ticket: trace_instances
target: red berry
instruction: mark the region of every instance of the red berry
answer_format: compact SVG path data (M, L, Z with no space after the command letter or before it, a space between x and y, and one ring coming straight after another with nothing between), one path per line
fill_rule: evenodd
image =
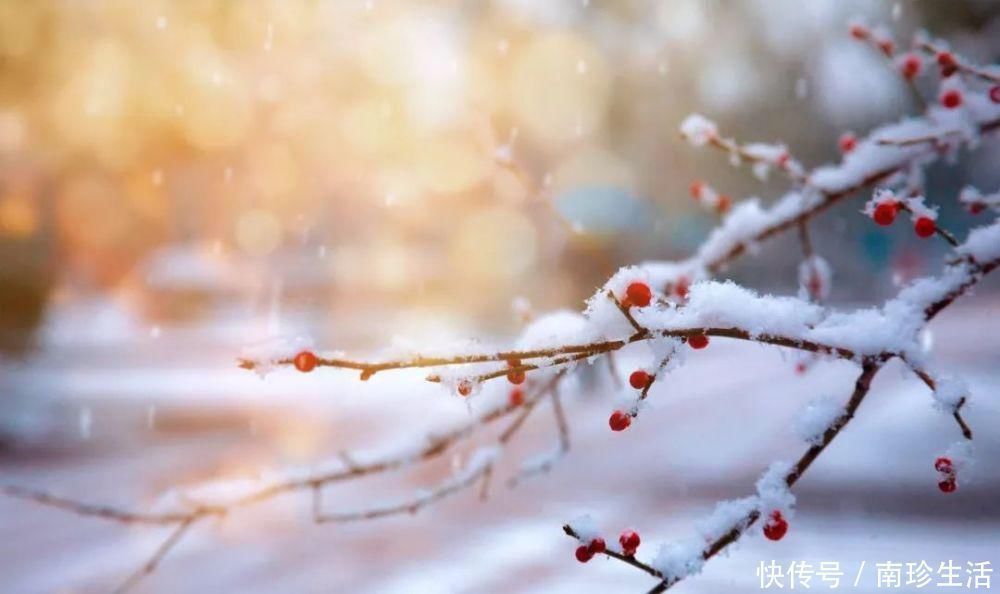
M473 389L473 385L471 381L466 379L463 379L458 383L457 388L458 393L462 396L465 397L470 395Z
M915 221L914 230L917 236L923 238L927 238L931 236L935 233L936 227L935 221L933 219L926 217L920 217Z
M864 40L868 38L869 34L869 30L862 25L855 24L850 26L850 33L853 38L860 40Z
M638 390L646 387L651 381L651 377L645 370L636 370L630 375L629 382L632 387Z
M619 432L624 430L630 426L631 422L631 416L624 412L616 409L609 418L609 425L613 431Z
M894 52L895 46L893 41L888 39L883 40L879 40L877 44L880 49L886 56L891 57Z
M689 291L690 283L686 277L680 277L677 281L674 287L674 291L678 297L682 299L686 298Z
M884 202L877 205L874 211L873 216L874 221L879 225L884 226L888 226L892 224L898 212L898 205L893 202Z
M846 132L840 136L838 144L841 152L845 154L851 152L856 148L857 142L856 136L850 132Z
M947 478L939 482L938 486L941 491L945 493L949 493L954 492L957 488L957 484L956 480L954 476L950 476Z
M791 160L791 155L786 151L782 151L784 152L780 153L776 161L778 166L782 168L786 168Z
M689 337L687 341L691 348L696 349L702 349L708 346L709 342L709 337L705 335L695 335Z
M797 362L795 368L795 372L800 375L805 374L807 370L807 367L805 363L799 362Z
M591 554L595 554L604 553L606 549L606 544L603 538L597 537L592 540L589 545L589 550Z
M934 466L937 471L942 473L951 474L953 471L953 465L951 459L947 457L938 457L935 461Z
M510 383L516 385L520 385L525 381L526 377L524 370L512 370L507 373L507 378Z
M946 51L942 51L937 54L936 58L937 62L940 67L942 77L950 77L957 69L957 63L953 54Z
M525 371L523 370L513 369L507 373L507 378L509 382L515 385L521 385L525 380ZM508 360L508 365L513 368L521 367L521 359L513 358Z
M765 537L773 541L779 541L787 532L788 528L788 524L779 510L775 510L770 515L770 517L763 527L763 532Z
M692 197L696 200L700 199L704 190L705 184L701 181L695 181L691 183L689 190Z
M912 80L918 76L922 68L923 63L919 55L912 53L908 53L899 64L901 75L908 80Z
M823 285L822 280L818 274L811 274L808 280L807 285L809 293L814 299L819 299L822 293Z
M517 407L522 405L524 401L524 395L523 391L519 388L514 387L511 391L509 395L509 403L511 407Z
M644 307L650 304L652 297L652 292L648 285L639 281L629 284L626 290L626 297L631 304L640 307Z
M301 372L310 372L317 366L318 362L316 355L309 351L302 351L296 355L293 362L296 369Z
M990 99L993 103L1000 103L1000 85L995 85L990 88L988 95Z
M619 540L621 546L624 554L628 556L634 555L640 545L640 537L638 533L632 530L626 530L621 533Z
M716 206L716 210L719 214L723 214L728 211L731 206L731 199L726 195L720 195L717 202Z
M579 562L584 563L588 562L593 556L588 546L582 545L576 549L575 554L576 558Z
M968 208L969 212L974 215L978 215L985 210L985 205L982 203L972 203Z
M958 90L951 89L942 93L940 97L940 101L943 106L948 109L954 109L962 105L963 99L961 94Z

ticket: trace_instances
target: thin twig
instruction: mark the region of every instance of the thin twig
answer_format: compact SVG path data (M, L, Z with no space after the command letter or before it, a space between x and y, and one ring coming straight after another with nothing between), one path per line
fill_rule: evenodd
M602 553L611 558L613 558L643 571L654 577L663 577L661 573L651 566L639 560L632 555L625 555L609 549L607 549ZM564 525L563 530L567 536L578 540L581 538L570 525Z
M648 334L648 330L638 323L632 315L629 307L627 306L615 296L613 292L609 289L606 294L610 300L614 303L636 332L633 336L644 336Z
M916 365L915 363L904 355L901 355L901 359L912 372L934 393L937 389L937 384L935 379L925 370ZM952 415L959 427L962 434L965 439L969 440L973 439L973 434L971 428L966 422L962 416L960 411L966 401L966 396L960 398L952 412Z
M447 481L434 490L402 502L378 507L374 507L352 512L323 514L315 518L317 523L344 523L365 520L369 520L407 513L414 513L431 504L468 488L490 471L493 463L488 463L456 479Z
M174 530L162 544L158 548L150 559L141 567L114 590L113 594L122 594L130 589L145 577L154 572L162 560L178 543L188 530L195 522L197 518L191 517L180 522Z
M801 172L798 163L786 149L784 162L774 162L758 155L749 150L746 145L742 145L732 140L716 135L708 137L708 144L731 155L737 155L740 159L753 163L765 163L769 166L773 166L780 170L793 182L800 185L808 184L808 177Z
M421 509L450 495L457 493L475 484L477 480L482 479L482 486L479 497L484 501L493 469L493 462L490 461L463 476L446 481L433 490L401 502L378 507L374 507L352 512L324 514L316 516L317 523L339 522L339 523L373 519L406 513L415 513ZM565 374L565 369L555 375L539 389L538 396L524 403L519 414L512 423L498 438L498 444L502 446L510 440L544 396L555 393L556 387Z
M25 500L60 509L79 515L95 517L127 524L148 524L169 525L181 523L190 519L192 513L171 513L161 514L136 512L105 505L99 505L82 502L62 497L43 491L15 485L2 485L0 491L6 495L15 498Z
M808 227L808 221L802 221L798 224L799 238L803 253L803 257L807 259L811 258L815 254Z

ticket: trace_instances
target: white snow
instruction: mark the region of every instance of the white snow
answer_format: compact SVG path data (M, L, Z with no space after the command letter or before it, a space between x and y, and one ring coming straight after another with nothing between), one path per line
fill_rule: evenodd
M671 578L681 578L700 573L705 562L702 556L701 544L693 540L685 543L670 543L661 545L654 559L650 562L651 566L659 571L663 576Z
M763 515L779 509L787 518L793 517L794 511L795 497L788 488L785 478L791 470L792 466L789 462L778 461L771 464L756 484L758 509Z
M975 478L975 468L974 449L973 442L969 440L962 440L952 443L945 452L945 456L951 459L953 471L960 484L966 483Z
M815 399L809 403L803 412L796 418L795 427L796 434L804 440L812 444L820 443L826 430L844 413L843 403L838 399L828 396Z
M595 519L590 514L584 514L567 523L576 533L580 541L584 543L588 543L597 538L602 536Z
M691 114L680 124L680 132L693 146L704 146L712 138L717 136L718 132L716 124L712 121L699 114Z
M943 375L935 378L935 388L933 396L938 407L942 410L949 413L954 412L963 399L968 399L969 395L969 389L966 383L959 377L952 375Z
M810 325L820 322L824 311L822 307L793 297L762 296L752 290L740 286L732 282L702 281L690 286L687 303L684 307L647 313L641 311L637 317L641 323L648 321L650 326L656 328L688 328L709 327L740 328L746 330L752 337L764 334L795 336L802 334Z
M980 263L990 262L1000 258L1000 221L995 221L987 226L977 227L970 232L965 242L955 250L959 253L968 256Z
M983 209L988 208L996 211L1000 211L1000 190L989 194L983 194L977 187L970 185L966 185L960 192L958 201L969 209Z

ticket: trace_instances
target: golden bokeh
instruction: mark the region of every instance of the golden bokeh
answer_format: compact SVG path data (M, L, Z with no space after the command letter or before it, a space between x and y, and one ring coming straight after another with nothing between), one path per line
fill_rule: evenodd
M283 232L280 221L269 211L261 209L248 210L240 215L236 222L235 234L237 245L247 254L254 256L264 256L269 254L277 248L281 241Z
M518 51L511 76L512 107L518 120L522 122L527 133L546 143L565 143L596 132L603 125L611 93L611 74L599 49L581 37L561 32L540 35Z
M538 254L538 240L537 231L529 219L516 209L497 206L492 206L474 212L462 221L454 236L451 253L452 260L456 264L462 278L467 282L476 281L488 286L508 282L530 269Z
M392 273L411 280L428 253L454 253L450 271L487 282L527 275L537 259L540 225L566 233L566 226L538 203L579 184L635 184L634 174L605 142L614 89L607 50L585 31L542 27L521 18L517 9L499 6L474 17L446 3L277 1L238 3L216 0L193 2L104 0L82 3L13 1L0 4L0 154L11 157L0 171L0 233L25 239L51 228L65 266L81 266L75 278L113 284L166 243L220 242L245 258L262 259L292 251L313 255L321 243L333 250L351 249L372 265L358 273L382 288L399 288L402 282L385 280ZM10 179L30 179L12 195ZM42 208L50 194L54 208ZM546 190L546 173L555 183Z

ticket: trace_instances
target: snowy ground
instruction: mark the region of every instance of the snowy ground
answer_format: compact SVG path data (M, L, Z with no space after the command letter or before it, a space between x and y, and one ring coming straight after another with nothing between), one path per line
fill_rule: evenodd
M607 430L611 399L579 389L566 392L574 449L551 473L510 490L497 480L485 504L468 491L415 515L350 525L311 525L305 495L288 497L238 512L221 523L200 525L139 588L138 592L526 592L645 591L653 581L619 563L597 559L583 567L573 559L574 543L561 533L561 523L589 511L611 537L626 526L638 529L645 539L639 554L652 555L658 543L687 534L718 500L751 494L754 479L773 459L794 459L803 448L788 421L815 396L848 394L855 372L848 363L823 364L800 378L778 349L716 339L652 390L653 407L622 435ZM218 329L157 330L154 339L136 340L127 328L95 339L47 340L39 358L0 371L0 389L21 403L20 425L33 428L0 457L2 481L34 486L97 502L148 505L169 487L219 476L249 476L258 470L313 463L338 450L396 442L468 413L466 404L409 374L378 376L364 385L345 372L275 373L263 381L232 366L238 336ZM875 591L875 562L957 561L1000 561L1000 334L995 331L1000 301L983 294L949 310L933 323L936 361L968 380L976 399L966 416L975 430L978 466L975 480L948 497L937 491L932 459L960 437L952 420L934 412L926 389L894 364L878 377L855 422L833 444L797 488L798 510L786 539L774 544L755 533L727 557L709 562L703 574L677 587L678 592L734 592L760 589L756 569L760 561L839 561L846 575L840 589L850 589L860 564L867 563L855 592ZM166 535L163 529L122 526L0 498L0 573L3 593L106 592L144 561ZM329 489L325 502L330 509L347 510L408 495L441 479L452 459L433 467ZM550 448L556 437L550 409L538 409L511 453L521 457Z

